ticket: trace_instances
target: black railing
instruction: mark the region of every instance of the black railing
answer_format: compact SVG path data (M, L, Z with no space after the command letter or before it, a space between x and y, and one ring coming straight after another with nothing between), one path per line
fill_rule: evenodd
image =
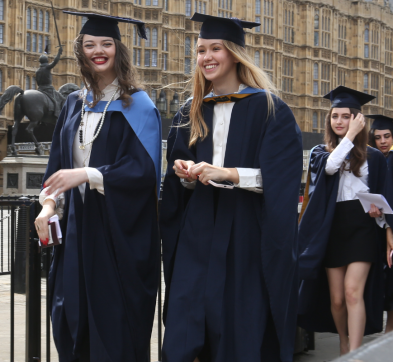
M0 197L0 276L10 276L10 354L9 362L17 361L15 354L15 335L16 331L15 318L15 295L26 295L26 314L24 323L26 328L25 339L25 362L44 361L41 357L41 337L44 337L44 349L46 353L46 362L51 362L51 337L50 304L48 281L48 277L51 260L51 248L43 249L39 247L37 236L34 226L34 221L41 209L36 196L29 197ZM162 269L161 267L157 303L157 350L151 350L150 356L154 355L155 359L161 360L162 334ZM42 299L41 284L43 280L46 285L46 298ZM42 309L44 310L45 326L45 331L41 330Z

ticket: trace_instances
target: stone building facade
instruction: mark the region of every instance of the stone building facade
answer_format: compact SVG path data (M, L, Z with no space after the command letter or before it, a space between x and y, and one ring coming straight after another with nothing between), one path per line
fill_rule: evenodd
M246 33L247 48L255 63L268 72L279 90L281 96L291 107L302 130L308 132L323 132L325 116L329 108L329 102L320 97L340 84L376 95L377 99L371 105L364 107L364 113L381 113L393 117L393 15L390 0L355 1L347 0L196 0L54 0L55 13L64 50L61 61L53 72L54 87L58 88L66 82L81 83L73 56L73 41L81 27L84 19L63 14L62 9L101 13L134 18L145 21L149 37L148 41L138 39L133 25L120 24L122 39L130 50L135 64L150 96L155 102L162 94L166 107L162 108L167 118L172 115L170 105L176 90L182 103L187 94L182 94L184 82L189 79L195 64L195 46L201 24L191 22L188 18L196 11L208 14L261 22L261 26ZM47 45L50 61L57 54L57 39L49 0L0 0L0 95L9 85L17 85L24 89L36 88L34 75L38 65L38 58ZM13 106L11 102L0 115L0 159L6 155L6 139L7 125L12 124ZM160 88L169 84L173 85L161 93Z

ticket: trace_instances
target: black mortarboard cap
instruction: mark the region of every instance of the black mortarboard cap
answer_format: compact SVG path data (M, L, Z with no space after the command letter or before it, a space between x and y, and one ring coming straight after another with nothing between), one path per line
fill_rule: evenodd
M251 29L261 25L260 23L250 22L245 21L235 18L225 18L214 16L202 14L196 12L191 19L192 21L201 22L203 23L200 31L199 38L208 39L218 39L227 40L239 45L245 48L245 41L244 32L243 28Z
M354 108L360 110L362 105L367 103L376 98L376 97L363 92L358 91L344 86L339 86L333 90L329 93L322 97L331 100L331 108Z
M138 32L138 35L142 38L146 39L145 23L141 21L129 18L117 17L115 16L90 13L67 11L63 11L64 13L79 16L87 17L88 19L82 28L79 34L86 34L94 36L106 36L111 37L115 39L121 40L121 37L118 25L118 22L122 22L136 24Z
M376 114L374 115L368 115L365 117L369 118L374 119L374 121L371 126L371 129L385 130L387 129L392 130L393 128L393 118L388 117L383 115Z

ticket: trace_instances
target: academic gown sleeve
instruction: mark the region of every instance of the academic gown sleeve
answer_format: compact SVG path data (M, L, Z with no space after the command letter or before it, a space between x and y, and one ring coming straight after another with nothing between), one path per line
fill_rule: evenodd
M166 298L169 294L170 282L172 275L178 239L182 222L183 214L187 206L188 201L194 190L183 187L180 179L175 173L173 169L174 161L178 159L196 161L195 146L189 147L189 128L185 126L189 119L186 113L185 106L175 115L167 142L167 171L165 177L163 188L163 196L160 211L160 230L161 234L164 272L164 277L166 285ZM164 322L166 315L166 299L164 308Z
M310 159L309 174L309 180L308 195L309 201L299 225L299 234L298 238L299 246L299 266L300 280L317 278L319 274L319 270L326 248L330 228L334 213L339 183L339 174L327 175L325 170L327 161L330 155L325 149L325 145L318 145L312 151Z

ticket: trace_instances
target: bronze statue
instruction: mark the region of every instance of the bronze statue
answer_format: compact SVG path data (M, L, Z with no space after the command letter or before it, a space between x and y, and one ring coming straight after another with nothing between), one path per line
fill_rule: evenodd
M62 108L68 95L74 91L79 90L78 86L72 83L68 83L60 87L57 92L52 85L52 78L51 71L59 61L62 53L62 48L55 18L54 19L59 45L59 50L57 55L53 62L49 64L47 55L43 55L39 58L40 66L36 73L36 79L38 86L38 90L29 90L23 91L20 87L13 85L7 88L0 100L0 113L8 102L9 102L17 95L14 106L14 123L12 133L12 143L11 147L13 156L16 156L15 139L19 125L25 115L30 122L26 130L30 135L35 145L35 150L38 155L43 155L43 151L42 147L34 135L34 129L41 123L55 124Z

